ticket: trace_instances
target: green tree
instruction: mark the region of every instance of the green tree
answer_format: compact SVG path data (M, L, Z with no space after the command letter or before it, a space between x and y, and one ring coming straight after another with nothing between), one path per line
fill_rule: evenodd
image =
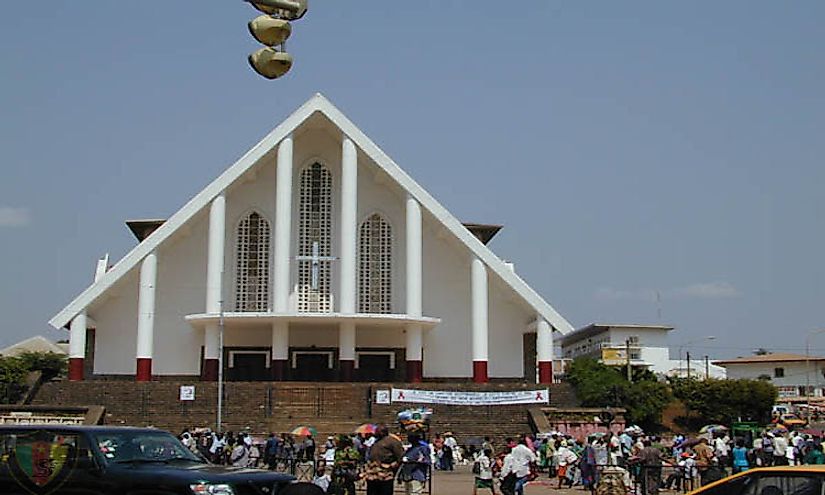
M682 401L689 410L697 414L707 423L715 423L728 424L733 421L744 420L763 422L767 422L770 417L771 407L777 399L777 388L767 381L742 379L732 380L709 379L704 381L675 378L671 382L674 396Z
M8 404L17 402L25 390L25 380L29 372L28 368L19 358L13 357L0 357L0 403Z
M650 430L657 430L660 424L662 411L674 399L667 384L658 382L653 374L648 372L635 373L633 383L626 381L626 370L609 367L593 359L581 358L573 361L567 371L567 379L574 388L582 405L590 407L621 407L627 409L626 420Z
M41 371L43 380L48 380L65 375L67 370L68 365L66 356L52 352L23 352L18 357L29 371Z

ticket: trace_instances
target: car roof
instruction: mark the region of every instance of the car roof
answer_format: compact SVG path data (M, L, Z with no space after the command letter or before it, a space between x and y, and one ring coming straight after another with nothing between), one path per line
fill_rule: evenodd
M25 430L58 431L66 432L91 433L97 434L102 433L127 432L158 432L169 433L165 430L147 427L117 426L95 425L72 425L50 424L25 424L7 425L0 425L0 432L6 431Z
M698 494L718 485L725 483L735 478L761 473L784 473L791 474L814 473L825 475L825 465L803 465L801 466L780 466L753 468L747 470L708 484L688 493L691 494Z

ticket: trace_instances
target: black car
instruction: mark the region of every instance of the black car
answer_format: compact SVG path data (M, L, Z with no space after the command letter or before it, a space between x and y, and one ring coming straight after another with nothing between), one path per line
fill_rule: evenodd
M259 469L229 467L214 465L184 447L176 437L166 431L148 428L92 426L28 425L24 426L0 426L0 494L8 495L15 494L118 494L129 495L168 494L257 495L318 493L313 485L295 484L293 476Z

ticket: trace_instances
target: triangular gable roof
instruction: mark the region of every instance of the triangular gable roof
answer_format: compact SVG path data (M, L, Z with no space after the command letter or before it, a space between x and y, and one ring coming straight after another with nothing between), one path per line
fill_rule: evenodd
M323 95L317 93L306 102L217 178L188 202L153 233L134 248L98 280L85 290L50 320L50 324L56 328L64 327L84 308L92 303L173 233L209 204L216 197L316 112L320 112L353 141L361 151L380 167L440 222L497 275L556 329L564 334L573 331L573 327L551 306L506 265L423 188L410 177L387 155Z

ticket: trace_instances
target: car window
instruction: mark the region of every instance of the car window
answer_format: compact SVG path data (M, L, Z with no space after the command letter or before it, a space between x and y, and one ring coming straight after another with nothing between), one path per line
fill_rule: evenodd
M807 475L803 473L797 474L767 474L760 477L757 484L757 489L752 495L821 495L821 477L813 474Z
M108 462L130 462L143 460L150 461L165 461L177 459L183 459L198 462L203 461L182 445L179 440L170 434L162 431L153 432L126 430L96 434L96 441L98 449Z
M715 486L702 491L700 495L753 495L752 485L754 485L754 477L746 475L734 478Z

